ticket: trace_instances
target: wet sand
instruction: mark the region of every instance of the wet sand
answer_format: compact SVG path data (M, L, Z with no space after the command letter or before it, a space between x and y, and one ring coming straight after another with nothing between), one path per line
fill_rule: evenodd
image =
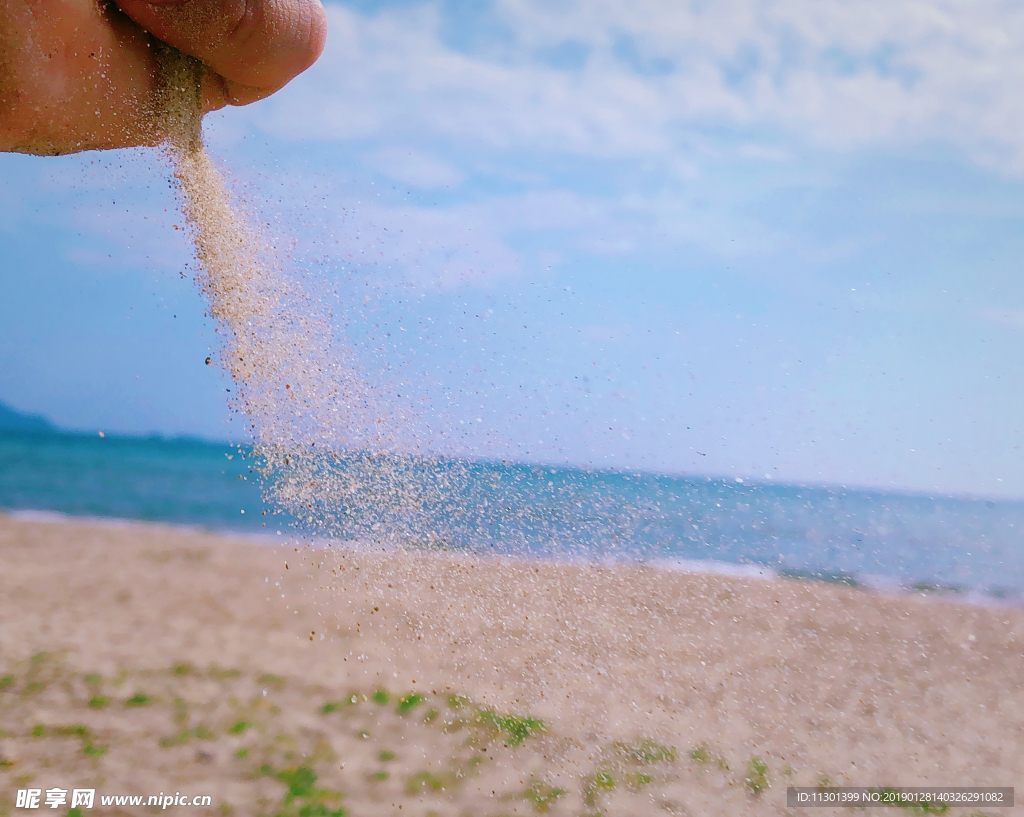
M1024 611L915 596L889 596L823 583L684 574L641 567L594 567L466 558L447 553L392 553L302 548L139 524L27 521L0 515L0 815L14 812L15 788L96 787L99 794L211 794L213 808L169 808L196 814L375 815L649 814L694 815L803 813L785 808L786 785L1015 786L1024 797ZM146 808L99 808L90 813L143 814ZM980 807L953 813L1011 813Z

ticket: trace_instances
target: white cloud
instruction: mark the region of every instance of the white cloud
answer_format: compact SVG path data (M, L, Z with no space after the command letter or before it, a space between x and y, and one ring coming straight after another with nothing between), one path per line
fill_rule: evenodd
M579 77L555 72L542 65L510 64L458 53L442 43L438 14L430 5L366 17L337 5L329 8L331 31L327 53L297 88L263 106L262 126L283 138L356 139L439 136L447 142L472 143L493 148L538 147L587 153L617 153L665 147L659 120L644 128L641 119L660 118L656 97L640 77L614 76L612 95L586 100L596 89Z
M525 260L512 248L517 235L552 229L578 235L602 234L612 236L619 215L613 206L611 213L606 205L569 191L552 190L491 197L484 200L439 207L374 203L361 204L349 210L338 211L321 229L345 249L343 257L358 265L381 264L402 269L406 282L418 286L450 288L464 285L489 286L496 280L532 276L538 269L559 264L561 254L542 249L533 260Z
M716 3L615 0L549 3L538 0L496 0L493 25L507 29L496 45L472 47L473 37L451 36L463 22L431 3L391 6L369 15L332 3L328 49L318 65L282 93L239 113L279 139L331 142L391 178L421 189L458 188L446 203L421 206L386 204L363 208L342 234L360 257L401 265L423 280L454 286L532 274L546 263L524 251L519 236L552 233L547 248L565 255L672 259L696 248L724 259L789 257L789 267L822 266L856 255L870 236L813 234L790 222L765 220L761 203L780 188L828 189L844 171L828 158L856 150L903 151L918 145L949 147L1010 172L1024 169L1024 103L1017 101L1024 70L1024 8L993 0L974 3L867 0L723 0ZM905 190L889 203L918 213L944 205L962 213L966 201L908 201Z
M426 207L396 203L367 202L335 213L318 229L344 250L339 260L361 265L376 264L401 270L406 283L419 287L490 287L502 279L533 278L564 262L566 246L572 258L581 252L597 258L627 258L634 262L698 246L726 258L766 257L784 251L798 259L813 253L836 252L835 248L819 248L775 232L759 224L743 220L742 215L671 196L645 197L634 194L613 198L599 198L564 189L498 195L449 205ZM528 254L516 249L524 236L533 248ZM530 238L554 231L558 239L535 241Z
M999 157L1015 168L1024 167L1024 108L1018 92L1024 82L1024 7L999 0L912 2L869 0L855 3L815 0L736 0L712 3L669 3L659 0L593 0L552 4L535 0L500 0L494 11L510 32L511 44L493 52L463 53L445 44L440 13L433 5L393 8L370 16L332 4L328 50L317 67L292 90L259 108L264 128L284 138L357 139L436 138L481 149L528 149L597 157L652 158L676 163L686 151L682 136L688 129L718 126L780 130L817 145L838 148L936 141L957 145L991 161ZM571 43L586 57L576 69L555 68L545 54Z

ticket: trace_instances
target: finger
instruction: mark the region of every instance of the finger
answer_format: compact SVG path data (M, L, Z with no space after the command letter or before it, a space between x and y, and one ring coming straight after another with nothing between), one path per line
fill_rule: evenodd
M274 87L256 87L228 80L222 76L211 71L206 71L203 75L201 81L201 102L203 114L220 109L228 105L240 106L249 104L271 95L278 88Z
M138 24L161 40L201 60L223 80L220 86L204 89L208 108L217 107L217 95L222 95L222 104L245 104L272 93L311 65L322 52L326 36L326 16L319 0L116 0L121 9Z
M53 154L154 143L160 139L151 104L157 85L157 66L154 59L151 36L115 8L72 0L51 0L45 4L19 0L0 0L0 150L44 154Z

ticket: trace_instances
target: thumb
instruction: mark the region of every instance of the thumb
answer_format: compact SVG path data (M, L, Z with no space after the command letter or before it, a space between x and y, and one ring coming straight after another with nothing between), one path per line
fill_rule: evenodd
M220 100L213 100L209 107L220 107L215 103L246 104L273 93L311 65L322 52L326 37L326 16L320 0L115 0L122 11L157 38L202 61L223 80Z

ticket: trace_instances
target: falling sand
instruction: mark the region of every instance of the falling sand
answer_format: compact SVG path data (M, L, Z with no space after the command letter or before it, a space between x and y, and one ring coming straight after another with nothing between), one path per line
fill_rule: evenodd
M160 53L163 79L160 106L165 144L195 252L198 281L222 339L219 361L234 383L232 406L244 419L253 438L252 455L263 476L268 500L323 536L354 527L391 544L416 539L417 512L440 496L457 494L466 484L465 470L459 462L436 463L400 450L401 426L359 368L351 352L333 339L330 308L304 291L302 281L275 252L272 240L233 201L224 177L205 149L201 134L200 86L203 64L169 47Z
M199 89L203 64L171 48L161 52L163 83L161 106L166 153L171 163L186 223L195 248L196 276L222 340L218 358L234 383L232 406L246 423L254 441L253 453L268 480L268 492L279 505L300 515L314 504L308 499L323 492L325 479L341 475L323 468L318 453L348 445L379 443L379 422L374 424L370 392L351 361L332 343L330 317L322 304L304 295L300 281L290 277L269 240L233 202L224 177L203 146ZM352 486L341 486L341 493L352 493Z
M162 52L164 132L183 211L194 245L200 285L224 340L219 359L236 385L235 408L242 413L259 443L266 447L297 447L331 439L339 420L323 416L323 407L343 404L348 420L361 419L366 399L352 369L346 369L322 354L330 344L330 318L316 302L303 296L295 281L285 281L272 247L233 204L224 178L203 146L199 90L203 64L170 48Z

